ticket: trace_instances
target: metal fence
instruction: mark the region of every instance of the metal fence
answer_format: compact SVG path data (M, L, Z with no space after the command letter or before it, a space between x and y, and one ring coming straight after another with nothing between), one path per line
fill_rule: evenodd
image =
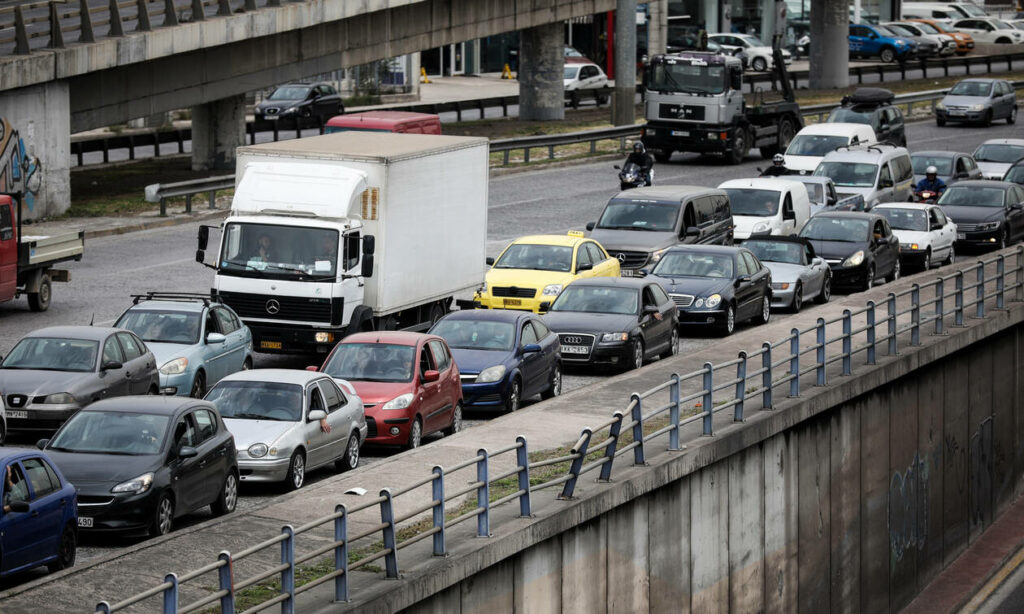
M497 450L480 449L476 456L449 467L434 466L431 475L398 489L382 489L376 497L353 507L338 504L333 513L298 527L284 526L280 534L237 553L221 552L216 562L179 576L171 572L160 585L116 603L100 602L96 612L113 613L160 595L165 614L185 614L218 604L221 613L233 613L236 593L261 582L276 579L279 583L277 594L245 612L258 612L280 603L282 613L292 613L297 595L332 581L334 601L350 601L348 580L352 571L383 559L385 578L399 578L398 551L430 538L434 555L445 555L451 529L465 522L476 520L475 536L490 537L491 509L506 503L517 502L520 517L529 517L538 491L560 487L558 499L571 499L580 478L595 471L597 482L608 482L619 457L632 457L632 466L645 465L652 440L667 436L667 452L684 450L682 431L687 425L701 423L693 439L714 434L714 415L726 412L728 423L742 422L754 412L775 409L778 391L788 398L800 397L804 380L816 386L827 386L830 376L852 376L855 364L876 365L879 353L895 357L901 343L919 347L923 334L943 334L948 326L961 327L968 318L985 318L993 309L1004 309L1008 301L1024 301L1024 245L1011 252L999 254L889 295L880 305L868 300L865 306L829 319L819 318L814 326L792 330L787 337L763 344L758 352L740 352L735 359L716 364L707 361L700 369L683 375L673 374L667 381L645 392L632 394L626 407L601 424L584 428L566 455L531 462L526 437L518 436L513 444ZM280 563L245 579L235 578L238 561L269 549L280 549ZM179 604L180 585L217 571L218 589L189 604ZM333 570L301 586L295 584L296 566L333 555ZM333 539L297 556L297 538L319 526L333 529ZM394 500L429 485L431 501L396 515ZM430 513L429 527L401 540L396 525ZM531 470L568 463L567 472L538 484L531 484ZM374 539L381 549L355 562L348 561L352 545ZM347 520L361 511L380 519L358 533L350 534ZM489 489L499 480L514 479L516 490L492 502ZM446 480L459 471L475 472L475 479L457 489L446 486ZM464 511L454 518L446 518L446 506L465 497L470 499ZM491 469L494 459L513 455L513 468L499 473Z

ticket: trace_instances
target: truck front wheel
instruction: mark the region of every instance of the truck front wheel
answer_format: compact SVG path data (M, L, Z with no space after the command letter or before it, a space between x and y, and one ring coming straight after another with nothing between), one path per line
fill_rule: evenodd
M733 146L726 154L726 159L729 164L739 164L744 160L749 150L749 140L745 128L741 127L737 127L733 139Z
M51 300L51 282L48 274L43 274L39 281L37 291L28 293L28 303L31 311L38 312L46 311L49 308Z

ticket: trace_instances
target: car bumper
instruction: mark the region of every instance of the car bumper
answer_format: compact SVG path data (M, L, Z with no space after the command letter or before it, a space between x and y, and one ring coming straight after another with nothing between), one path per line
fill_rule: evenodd
M283 458L263 459L242 459L243 455L248 453L244 450L238 450L238 461L239 477L242 482L280 482L286 479L290 463L290 455Z
M843 267L838 264L830 264L832 275L832 285L835 287L861 287L867 280L868 269L864 264L854 267Z
M6 420L8 431L14 431L51 432L55 431L69 418L80 410L80 406L59 406L47 407L36 404L30 404L23 408L14 409L8 408L6 412Z
M652 123L647 124L644 128L642 140L645 147L655 152L662 152L680 150L702 153L722 153L732 149L734 128L730 126L709 127L705 125L685 123L669 125Z
M404 445L408 443L411 424L411 417L416 415L415 407L404 410L386 410L378 409L372 410L366 408L366 418L368 429L365 440L366 444L393 445Z
M991 108L985 109L981 111L957 111L941 110L936 108L935 113L937 118L947 121L960 121L964 122L977 121L981 121L991 110Z
M922 265L926 254L926 249L910 250L907 248L901 248L900 257L901 264L917 266Z
M689 309L677 308L679 325L692 325L721 326L726 323L726 311L718 309L714 310L700 309Z
M186 396L190 394L194 375L193 371L171 375L160 374L160 393L166 395L177 395Z
M1002 229L994 229L996 230L972 232L958 232L956 244L964 245L980 245L991 246L998 245L1001 237Z
M489 295L478 295L474 298L479 304L480 308L489 309L506 309L539 312L541 302L553 302L558 296L541 296L538 290L538 296L531 298L495 297Z
M482 383L462 383L463 401L464 407L493 407L504 406L508 388L508 382L506 377L501 380L496 382Z
M613 366L629 364L632 357L630 342L617 341L619 342L595 343L588 354L570 354L562 353L562 363L567 366L580 365L609 365Z
M112 494L107 491L87 491L80 489L79 493L78 514L80 531L126 531L146 529L152 522L160 492L152 488L143 494ZM109 499L108 503L93 503L83 502L83 498L90 499ZM91 526L85 523L89 523L82 518L91 519Z
M795 294L795 284L790 283L788 288L784 289L773 287L772 291L771 304L771 308L786 308L792 305Z

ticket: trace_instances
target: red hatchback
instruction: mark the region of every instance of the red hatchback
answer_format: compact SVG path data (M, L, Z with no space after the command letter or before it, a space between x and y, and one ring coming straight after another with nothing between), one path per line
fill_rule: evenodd
M459 371L444 340L439 336L408 332L383 331L353 334L347 337L334 348L320 369L333 377L350 381L363 401L368 431L366 443L401 445L414 448L420 445L423 436L437 431L452 434L462 429L462 394Z

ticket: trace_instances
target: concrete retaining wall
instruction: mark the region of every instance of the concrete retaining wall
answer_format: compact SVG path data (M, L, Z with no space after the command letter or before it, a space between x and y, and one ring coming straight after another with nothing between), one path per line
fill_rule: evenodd
M21 191L24 195L24 218L29 220L62 213L70 206L70 160L69 87L66 81L54 81L5 93L0 100L0 191Z

